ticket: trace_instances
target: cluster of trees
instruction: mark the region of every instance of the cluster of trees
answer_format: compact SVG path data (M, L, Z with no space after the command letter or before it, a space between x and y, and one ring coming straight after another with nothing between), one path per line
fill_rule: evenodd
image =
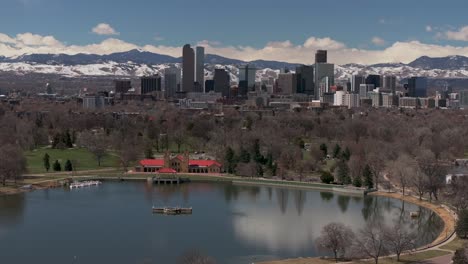
M414 249L416 236L414 233L408 233L402 226L400 222L391 227L386 227L379 224L368 224L356 234L348 227L340 223L328 223L322 230L321 235L317 238L316 243L319 249L333 253L335 260L350 258L371 258L377 264L381 256L391 253L397 255L397 261L400 261L400 257L403 252Z

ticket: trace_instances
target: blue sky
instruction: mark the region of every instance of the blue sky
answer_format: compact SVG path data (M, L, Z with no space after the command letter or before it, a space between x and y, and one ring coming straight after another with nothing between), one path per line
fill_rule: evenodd
M368 52L385 50L401 42L408 43L416 41L427 45L448 46L456 48L466 48L468 41L468 28L465 37L463 27L467 26L466 11L468 7L468 2L460 0L389 1L353 0L299 0L295 1L261 0L240 0L234 1L212 0L130 0L1 0L0 32L12 38L19 34L30 33L41 36L51 36L65 46L74 45L81 46L100 43L110 38L142 47L149 45L157 47L161 46L175 48L187 43L195 44L203 41L219 48L212 51L221 52L220 48L231 47L248 47L254 49L263 49L271 42L288 42L293 47L304 44L311 37L318 39L328 38L343 45L340 49L361 49ZM93 33L92 29L101 23L105 23L118 34L101 35ZM448 38L447 32L460 33ZM175 51L166 51L172 55ZM5 51L4 55L12 55ZM461 55L465 54L463 49Z

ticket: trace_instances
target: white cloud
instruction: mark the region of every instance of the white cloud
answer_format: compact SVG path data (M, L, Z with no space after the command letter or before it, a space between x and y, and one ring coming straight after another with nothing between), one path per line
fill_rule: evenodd
M92 32L99 35L119 35L120 33L118 32L108 24L104 23L100 23L92 29Z
M225 45L215 41L204 40L195 44L205 47L207 53L248 61L260 59L310 64L314 62L314 54L317 49L327 49L329 61L338 64L355 63L368 64L388 62L402 62L407 63L421 56L439 57L453 55L461 55L468 56L468 47L462 46L439 45L422 43L418 41L412 41L396 42L386 48L375 50L351 48L340 42L331 38L324 38L310 37L301 44L295 44L288 40L271 42L259 48L248 46L235 46ZM182 47L178 46L152 45L141 46L115 38L108 38L101 42L84 45L67 45L51 36L43 36L30 33L26 33L10 36L0 33L0 55L7 56L15 56L27 53L58 53L73 54L82 53L105 54L127 51L133 49L140 49L156 53L165 54L176 57L181 57Z
M456 31L449 31L445 32L445 35L447 39L452 40L464 41L468 41L468 26L465 26Z
M433 29L432 26L428 25L425 27L426 32L432 32Z
M161 41L165 39L165 38L157 34L156 34L154 38L152 38L156 41Z
M371 40L374 45L376 45L380 46L385 45L386 41L379 37L373 37L372 40Z

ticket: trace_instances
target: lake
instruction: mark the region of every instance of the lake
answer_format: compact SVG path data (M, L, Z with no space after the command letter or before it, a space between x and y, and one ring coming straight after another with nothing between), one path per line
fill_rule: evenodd
M377 221L390 225L403 220L407 229L418 231L418 245L427 244L437 237L443 227L443 221L430 210L394 199L381 197L357 197L312 190L304 190L262 186L244 186L225 183L190 183L177 186L152 186L142 182L104 182L101 186L70 190L65 188L41 190L19 195L0 197L0 246L2 263L46 263L50 264L79 263L126 263L158 263L167 264L176 263L179 257L189 251L197 251L213 257L221 264L244 264L265 260L306 256L321 256L326 254L316 250L314 241L320 234L322 227L331 221L342 222L356 231L370 221ZM152 205L159 206L184 206L193 207L193 215L165 216L151 213ZM411 220L410 211L421 211L421 217Z

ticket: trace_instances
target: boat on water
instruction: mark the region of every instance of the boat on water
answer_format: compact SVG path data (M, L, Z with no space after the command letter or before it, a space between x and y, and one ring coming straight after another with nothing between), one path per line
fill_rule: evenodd
M101 184L103 184L99 181L84 181L82 182L74 182L70 184L69 188L72 189L87 187L92 186L97 186Z
M153 205L152 210L152 212L155 213L170 215L188 214L192 214L192 208L170 207L154 207Z

